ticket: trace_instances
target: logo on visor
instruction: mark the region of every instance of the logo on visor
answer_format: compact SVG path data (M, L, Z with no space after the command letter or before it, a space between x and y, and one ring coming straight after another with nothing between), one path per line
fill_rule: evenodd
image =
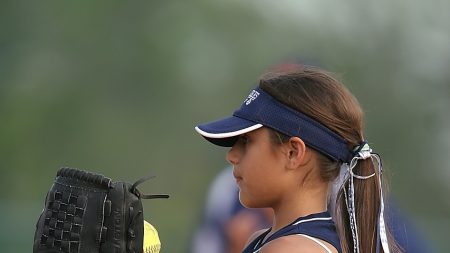
M244 102L247 106L248 105L258 97L260 93L254 90L252 90L252 91L245 100Z

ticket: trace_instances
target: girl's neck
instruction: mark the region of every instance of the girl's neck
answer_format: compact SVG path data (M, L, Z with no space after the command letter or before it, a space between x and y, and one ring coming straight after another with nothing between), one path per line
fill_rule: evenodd
M309 192L303 192L303 194L293 194L292 199L283 200L279 205L273 207L274 212L272 229L270 233L271 234L286 226L296 220L297 218L306 216L311 214L323 212L327 210L327 189L317 189L313 190L309 190Z

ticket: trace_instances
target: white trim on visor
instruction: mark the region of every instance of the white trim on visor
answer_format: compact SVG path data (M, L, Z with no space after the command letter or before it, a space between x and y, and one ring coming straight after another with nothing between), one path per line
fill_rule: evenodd
M262 127L264 125L260 124L255 124L255 125L242 129L236 131L223 133L209 133L202 130L198 127L196 125L195 129L198 133L205 137L210 138L227 138L236 136L255 130Z

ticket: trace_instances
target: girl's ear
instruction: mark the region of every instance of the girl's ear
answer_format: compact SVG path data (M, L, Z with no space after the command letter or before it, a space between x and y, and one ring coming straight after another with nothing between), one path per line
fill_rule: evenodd
M305 165L310 159L307 158L306 146L304 142L301 138L297 137L291 137L287 143L286 142L288 164L287 162L287 164L288 168L292 169L296 169L300 166Z

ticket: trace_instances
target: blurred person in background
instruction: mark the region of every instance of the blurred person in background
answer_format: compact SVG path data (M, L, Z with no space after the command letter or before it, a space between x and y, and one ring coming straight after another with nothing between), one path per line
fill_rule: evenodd
M194 235L191 252L194 253L237 253L241 252L250 236L255 232L259 230L270 226L272 219L272 214L270 209L246 209L239 201L239 190L233 178L232 167L227 167L218 174L214 180L208 192L205 209L201 223Z

